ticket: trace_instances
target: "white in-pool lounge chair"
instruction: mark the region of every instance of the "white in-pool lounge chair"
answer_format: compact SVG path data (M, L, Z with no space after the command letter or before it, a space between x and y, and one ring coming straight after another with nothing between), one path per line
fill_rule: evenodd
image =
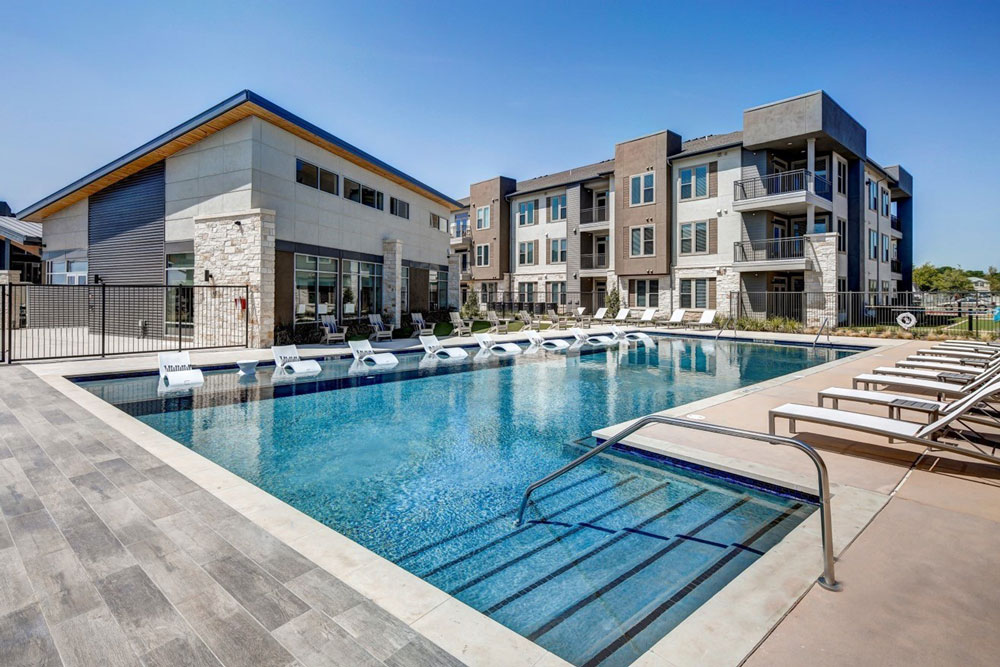
M295 345L287 345L285 346L272 346L271 351L277 367L286 375L303 376L314 375L320 373L322 369L319 363L315 359L302 360Z
M686 309L678 308L673 311L669 319L662 324L668 328L673 327L683 326Z
M993 382L981 387L976 391L955 402L947 414L942 414L930 424L923 424L891 418L851 412L843 410L791 403L782 405L769 411L769 429L771 434L776 434L776 418L783 418L789 420L789 431L796 432L796 422L803 421L879 435L887 437L891 443L897 440L943 450L978 459L1000 464L1000 459L996 455L996 447L1000 446L1000 440L993 440L976 432L963 418L982 401L1000 392L1000 382ZM974 449L962 448L954 444L940 442L941 436L961 440L972 445ZM969 433L958 432L955 423L961 424ZM987 454L983 448L991 448L994 454Z
M528 339L531 346L550 351L562 351L567 349L571 346L566 340L557 338L547 339L538 332L528 332Z
M643 332L626 332L616 325L612 325L610 328L615 340L620 341L624 340L630 343L640 343L646 346L651 347L655 346L654 340L647 334Z
M468 351L459 347L444 347L435 335L421 335L419 340L427 355L431 355L440 359L453 360L461 360L468 358Z
M577 328L571 328L569 331L579 343L601 347L609 347L617 344L614 338L604 335L589 335Z
M429 336L434 335L434 326L427 323L421 313L413 312L415 313L411 313L411 319L413 328L419 336Z
M349 327L338 327L336 317L332 315L321 315L321 322L323 337L323 344L338 343L346 343L346 335Z
M477 333L473 335L480 346L481 350L487 351L498 356L511 356L522 353L523 349L515 343L511 342L498 342L489 334Z
M164 390L179 390L199 386L204 383L204 377L202 371L191 367L189 354L186 350L177 352L158 352L158 360L160 384Z
M450 319L453 326L453 334L459 336L471 335L472 331L471 330L472 323L464 321L458 312L452 311L450 314Z
M391 368L398 364L399 360L395 355L389 352L376 353L369 340L362 340L360 341L349 341L349 345L352 353L356 361L361 362L370 367L379 368Z
M716 314L716 310L712 309L702 311L701 315L698 321L693 324L692 327L703 328L711 328L714 324Z

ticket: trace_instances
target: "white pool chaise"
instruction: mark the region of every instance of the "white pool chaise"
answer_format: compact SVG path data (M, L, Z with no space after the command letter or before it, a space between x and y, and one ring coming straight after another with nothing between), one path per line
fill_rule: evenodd
M597 334L593 335L589 335L585 333L578 328L571 328L569 331L579 343L595 346L601 346L606 347L615 345L616 341L611 337L604 335Z
M630 342L639 343L650 347L655 346L655 341L647 334L643 332L626 332L616 325L610 327L611 331L614 335L614 339L619 341L624 340Z
M204 377L202 371L191 367L188 351L158 353L158 360L160 383L165 390L176 390L198 386L204 384Z
M522 348L515 343L511 342L497 342L490 334L475 333L473 335L482 350L489 352L498 356L512 356L523 352Z
M277 367L284 373L288 375L305 376L319 374L322 370L320 365L315 359L302 360L295 345L286 345L284 346L272 346L271 351Z
M362 340L360 341L349 341L349 346L356 361L362 363L368 367L381 368L390 368L396 366L399 361L395 355L389 352L377 353L373 349L369 340Z
M426 354L431 355L439 359L452 360L461 360L468 358L468 352L464 349L460 347L444 347L440 342L436 335L431 334L419 336L419 340Z
M547 339L538 332L528 332L528 338L531 346L551 351L561 351L566 350L571 346L566 340L557 338L551 339Z

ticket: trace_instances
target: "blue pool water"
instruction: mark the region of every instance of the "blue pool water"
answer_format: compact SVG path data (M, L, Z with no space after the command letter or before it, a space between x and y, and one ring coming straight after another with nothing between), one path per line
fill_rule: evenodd
M624 449L592 460L537 492L524 527L514 527L514 515L524 486L582 454L592 430L850 355L846 350L663 337L654 348L596 350L577 354L541 353L512 360L482 359L440 364L409 353L393 372L354 376L347 361L329 360L318 379L272 383L272 367L261 368L253 381L228 370L207 372L204 387L173 397L158 396L155 375L82 381L81 385L167 435L568 660L579 665L628 665L815 510L810 498L773 492L678 466Z

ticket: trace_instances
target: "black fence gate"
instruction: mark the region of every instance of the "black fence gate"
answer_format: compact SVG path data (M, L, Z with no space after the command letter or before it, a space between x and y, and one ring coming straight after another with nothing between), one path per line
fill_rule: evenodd
M249 341L249 319L250 295L248 286L111 285L105 284L75 285L39 285L19 284L0 286L0 360L7 362L77 357L104 356L149 352L247 346Z

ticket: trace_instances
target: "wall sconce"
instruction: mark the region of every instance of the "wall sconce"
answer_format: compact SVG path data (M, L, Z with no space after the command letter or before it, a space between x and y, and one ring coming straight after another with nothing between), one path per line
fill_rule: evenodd
M209 282L214 278L208 269L204 269L204 280L205 282Z
M242 222L240 220L237 220L233 222L236 227L240 227L242 226Z

